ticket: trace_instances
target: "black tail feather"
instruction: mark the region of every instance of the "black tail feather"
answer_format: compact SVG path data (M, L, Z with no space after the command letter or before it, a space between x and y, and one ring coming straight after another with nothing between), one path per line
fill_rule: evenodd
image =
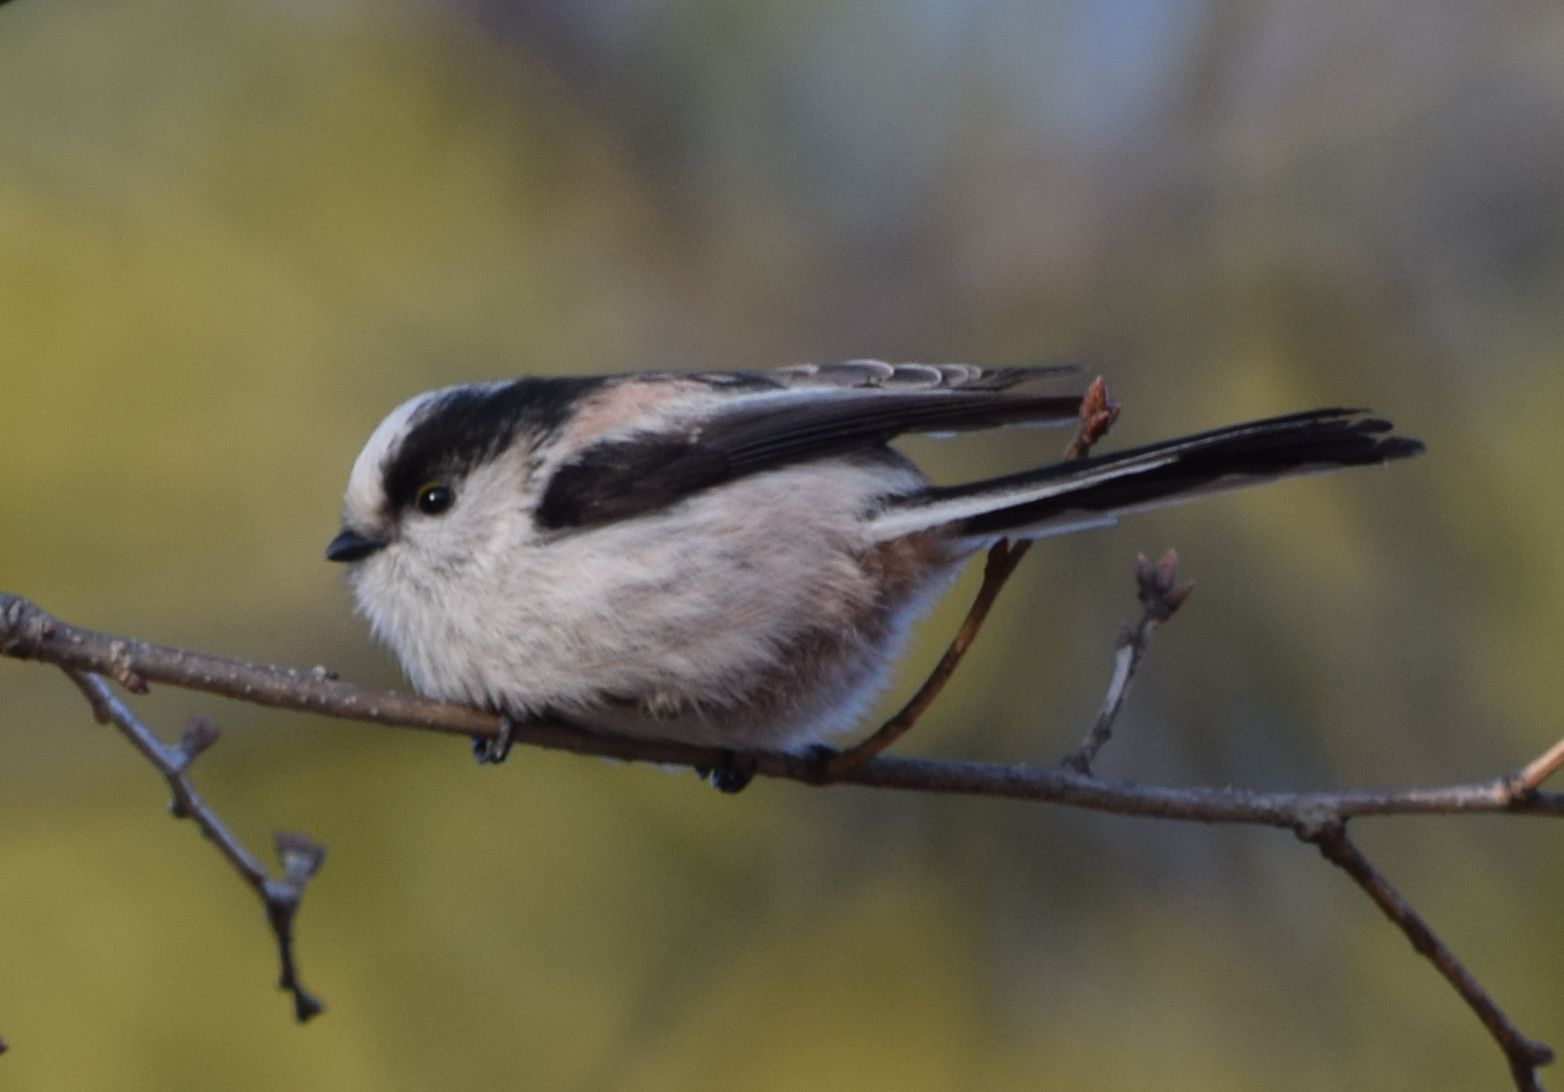
M1386 462L1420 453L1425 446L1417 440L1391 434L1392 423L1355 409L1328 408L1257 421L962 486L933 488L904 502L907 507L925 506L932 518L943 508L953 511L950 523L960 535L978 537L1033 530L1042 535L1058 524L1069 526L1097 523L1125 511L1157 506L1282 477ZM993 504L972 509L986 499Z

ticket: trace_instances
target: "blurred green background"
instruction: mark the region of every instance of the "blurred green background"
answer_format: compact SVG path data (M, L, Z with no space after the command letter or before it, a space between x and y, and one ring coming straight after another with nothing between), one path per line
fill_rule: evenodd
M1210 0L748 4L696 0L17 3L0 15L0 585L78 623L254 660L332 665L355 681L400 684L351 614L340 571L321 560L351 457L386 409L422 388L482 377L880 357L995 362L1084 358L1124 403L1117 444L1318 404L1371 404L1431 444L1424 460L1162 512L1035 550L946 698L903 749L990 760L1052 760L1074 744L1096 709L1117 624L1133 615L1133 555L1177 545L1199 592L1155 647L1101 772L1147 782L1286 788L1472 780L1516 767L1559 734L1558 636L1564 631L1564 492L1557 485L1564 364L1564 10L1552 2L1377 0L1307 6ZM298 919L304 977L330 1007L313 1025L293 1026L255 900L189 827L168 821L161 784L54 671L4 660L0 681L0 1084L8 1089L827 1088L1503 1088L1503 1062L1473 1017L1344 878L1283 832L1148 823L1038 806L766 783L727 799L680 774L528 751L481 771L455 740L274 713L162 688L137 706L169 736L198 711L226 729L196 782L253 846L275 826L309 830L332 851ZM1564 937L1558 925L1564 828L1537 821L1433 818L1358 823L1361 841L1528 1031L1564 1048ZM1023 432L909 448L944 480L1051 459L1064 437ZM900 684L904 694L963 611L970 578L924 628Z

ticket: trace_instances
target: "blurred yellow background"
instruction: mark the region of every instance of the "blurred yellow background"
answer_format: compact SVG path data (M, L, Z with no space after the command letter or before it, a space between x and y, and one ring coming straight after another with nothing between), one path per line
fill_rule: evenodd
M1480 779L1517 766L1560 734L1559 636L1564 632L1564 441L1564 11L1555 2L1085 2L738 4L690 1L15 2L0 17L0 582L79 624L249 659L335 666L347 679L398 686L397 670L352 617L340 571L322 560L350 460L385 410L421 389L475 378L844 359L1086 360L1125 404L1114 444L1321 404L1372 404L1431 446L1424 460L1160 512L1034 550L956 682L903 750L951 757L1051 761L1077 742L1100 698L1117 623L1133 615L1133 555L1176 545L1199 592L1157 643L1100 772L1147 782L1293 788ZM136 705L168 737L199 711L226 729L195 780L252 846L275 827L306 829L331 847L298 921L304 979L329 1005L309 1027L292 1024L258 905L192 828L166 818L161 783L50 668L0 664L0 1085L8 1089L800 1088L1395 1089L1503 1087L1503 1061L1471 1015L1349 883L1285 833L1140 822L1038 806L766 783L727 799L683 775L522 750L499 770L476 769L460 741L269 712L163 688ZM1528 1032L1564 1048L1564 933L1558 926L1564 827L1540 821L1425 819L1357 823L1361 841ZM944 480L1052 459L1065 437L1022 432L908 447ZM961 615L971 578L921 630L903 693Z

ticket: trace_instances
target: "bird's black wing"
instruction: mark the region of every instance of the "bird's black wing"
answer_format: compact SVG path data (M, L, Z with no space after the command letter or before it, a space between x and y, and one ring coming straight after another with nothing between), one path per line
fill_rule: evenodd
M589 445L554 471L538 508L537 520L546 529L576 528L624 519L660 509L700 490L780 466L879 446L904 433L965 431L1009 424L1065 424L1077 420L1080 396L1027 394L1018 389L1032 382L1074 373L1068 367L985 369L970 365L891 365L867 360L837 365L796 367L746 378L740 393L726 376L690 376L728 391L705 405L697 420L672 419L661 429L639 432Z

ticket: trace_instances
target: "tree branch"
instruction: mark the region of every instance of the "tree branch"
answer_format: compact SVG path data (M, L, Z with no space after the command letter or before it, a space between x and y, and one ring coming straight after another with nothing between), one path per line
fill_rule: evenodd
M292 946L292 924L306 883L323 861L325 849L303 834L276 834L276 846L283 865L283 877L273 880L258 859L240 841L194 788L188 777L188 769L198 755L218 740L218 729L203 717L192 720L178 746L168 747L117 698L100 676L72 667L64 667L65 673L86 697L98 722L116 726L165 779L171 791L170 812L174 817L190 819L261 898L279 950L279 988L288 990L293 998L296 1018L301 1024L323 1011L323 1004L303 986L298 976Z
M1263 792L1232 788L1162 787L1099 779L1089 765L1122 705L1133 664L1116 668L1097 727L1072 757L1056 767L947 762L876 755L848 767L832 767L836 752L796 754L763 751L744 757L756 775L820 785L835 781L869 787L1030 800L1146 818L1272 826L1292 830L1349 873L1458 990L1504 1051L1518 1089L1536 1088L1536 1068L1553 1057L1547 1047L1522 1035L1433 933L1344 836L1346 820L1367 816L1462 814L1564 816L1564 794L1539 787L1564 764L1564 741L1516 772L1486 780L1431 787ZM280 948L284 986L294 991L300 1020L319 1010L298 984L292 961L291 922L303 884L320 862L320 847L279 837L285 876L271 881L190 788L183 769L210 740L198 721L179 748L167 749L132 717L97 675L109 675L137 693L154 681L270 706L465 736L497 736L502 718L476 708L340 682L326 667L307 670L257 665L87 630L58 621L21 597L0 592L0 656L49 662L66 670L99 712L118 724L169 781L177 810L197 820L239 872L262 894ZM511 726L514 742L623 760L710 768L733 762L723 749L602 734L549 722L522 722ZM1189 591L1177 581L1173 558L1138 566L1147 632L1169 616Z
M1052 802L1118 814L1221 823L1261 824L1291 829L1301 822L1375 815L1497 813L1564 816L1564 793L1524 789L1517 775L1447 786L1289 792L1255 792L1243 789L1158 787L1106 780L1059 767L953 762L880 756L842 775L841 782L872 787ZM0 656L37 660L104 675L127 670L143 681L159 682L267 706L466 737L498 735L502 718L479 708L341 682L323 666L307 670L254 664L91 631L56 620L25 599L0 592ZM530 721L515 725L516 743L635 762L710 768L725 761L724 749L598 733L552 722ZM818 785L827 781L825 764L817 754L755 753L756 774Z
M1169 548L1156 563L1151 563L1142 555L1137 558L1136 573L1139 599L1143 607L1141 619L1133 630L1122 628L1116 649L1114 671L1094 725L1077 749L1063 760L1063 766L1082 774L1090 774L1092 761L1111 736L1112 729L1127 697L1130 684L1149 647L1150 637L1157 627L1171 618L1193 590L1193 584L1178 582L1176 552Z
M1516 1087L1524 1092L1540 1092L1541 1088L1536 1069L1555 1060L1551 1048L1524 1035L1414 909L1373 866L1346 834L1345 822L1331 821L1299 826L1297 837L1316 846L1324 857L1347 873L1369 896L1381 910L1407 937L1415 950L1429 960L1473 1010L1506 1055Z

